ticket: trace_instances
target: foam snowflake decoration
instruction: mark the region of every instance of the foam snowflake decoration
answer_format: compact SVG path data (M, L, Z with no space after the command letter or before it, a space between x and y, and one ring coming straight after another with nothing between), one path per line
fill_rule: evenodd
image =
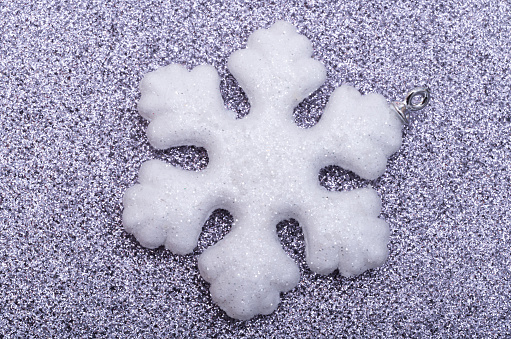
M338 165L367 179L375 179L384 172L388 157L401 146L401 123L382 96L375 94L362 95L352 87L342 86L333 93L320 121L310 129L300 129L293 121L293 108L324 82L326 74L323 64L311 58L312 44L288 23L278 22L270 28L259 30L251 35L246 48L231 55L227 66L246 93L251 104L251 112L242 120L225 108L219 89L220 78L212 66L199 66L190 71L176 64L164 67L146 75L140 84L142 96L138 108L141 115L150 121L147 133L150 144L159 149L183 145L196 145L207 149L209 160L207 168L198 172L182 170L159 160L151 160L143 164L139 173L139 184L128 189L124 197L123 222L126 230L134 235L143 246L153 248L163 245L175 254L191 253L196 246L203 224L213 210L220 208L230 211L235 220L230 233L216 244L205 250L199 258L200 273L211 285L212 299L233 318L248 319L257 314L269 314L278 306L281 294L297 285L300 275L297 264L282 250L276 231L276 223L289 217L298 220L305 233L307 265L318 274L328 274L337 269L344 276L353 276L382 264L388 255L389 226L378 217L381 206L376 192L371 187L347 192L331 192L319 185L318 171L327 165Z

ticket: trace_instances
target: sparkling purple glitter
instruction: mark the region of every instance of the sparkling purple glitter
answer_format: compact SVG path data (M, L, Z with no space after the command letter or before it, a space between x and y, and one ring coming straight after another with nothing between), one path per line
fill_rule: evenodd
M341 1L304 1L237 4L217 1L192 2L138 1L4 1L0 3L0 326L0 337L237 337L248 336L306 337L331 336L391 337L395 336L488 337L511 336L511 179L511 4L507 1ZM168 63L181 63L190 67L204 63L214 64L223 78L222 91L227 105L243 115L249 111L246 99L226 69L227 56L244 45L250 32L270 25L277 19L289 20L312 41L316 58L327 66L328 82L296 109L297 124L308 126L316 121L335 86L349 82L363 92L378 91L390 100L401 99L409 88L425 84L431 88L433 100L405 130L403 148L390 160L386 174L371 184L382 194L383 216L391 226L390 256L384 266L353 279L312 274L305 264L303 235L296 221L280 222L278 229L284 249L300 266L303 278L297 288L285 294L277 312L242 322L229 319L211 300L207 286L197 271L197 255L229 232L231 215L219 210L207 222L195 254L180 257L162 249L146 250L124 232L120 221L122 192L134 183L141 162L155 157L189 168L203 168L208 160L203 150L190 148L156 151L149 146L144 131L147 123L137 114L138 84L144 74ZM323 170L319 179L327 188L342 190L369 184L336 167Z

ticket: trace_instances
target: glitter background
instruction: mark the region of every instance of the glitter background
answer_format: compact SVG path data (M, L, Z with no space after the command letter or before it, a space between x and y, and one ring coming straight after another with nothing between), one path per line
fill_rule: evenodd
M251 336L482 336L511 335L510 235L511 117L510 103L511 3L504 1L377 1L312 1L248 3L141 1L46 1L1 1L0 6L0 274L0 336L76 337ZM228 106L243 115L249 110L246 100L225 67L227 56L244 46L248 35L258 28L265 28L278 19L288 20L313 42L314 57L326 64L328 82L296 109L297 123L308 126L317 119L334 87L349 82L365 93L375 90L390 100L399 99L415 85L426 84L431 88L433 100L404 131L403 148L389 160L386 174L371 183L382 196L383 213L391 228L390 256L384 266L353 279L312 274L305 265L303 235L297 221L279 223L278 230L285 250L300 266L303 278L297 287L284 295L276 313L243 322L230 319L211 302L207 286L198 273L197 256L229 231L232 219L226 212L218 211L207 222L195 253L180 257L162 249L146 250L123 231L120 219L123 191L135 183L139 166L147 159L160 158L188 168L202 168L207 160L203 149L181 148L160 152L149 147L144 131L148 123L137 115L138 83L144 74L168 63L180 63L191 67L205 62L215 65L222 77L222 92ZM337 167L321 171L320 180L327 188L340 190L368 184Z

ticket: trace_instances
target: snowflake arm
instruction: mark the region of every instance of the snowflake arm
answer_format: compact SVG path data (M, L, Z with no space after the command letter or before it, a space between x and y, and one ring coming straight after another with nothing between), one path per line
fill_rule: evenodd
M273 113L285 114L287 119L291 119L290 111L301 101L315 90L325 81L326 73L324 66L318 61L311 58L312 52L312 46L309 40L296 32L296 28L288 23L280 21L268 29L259 29L249 37L246 48L235 52L229 57L228 68L246 92L252 107L257 110L262 107L271 106L279 110Z
M366 179L375 179L385 172L388 157L398 150L401 145L402 133L402 124L396 114L392 112L384 97L375 93L361 95L354 87L343 85L334 91L318 124L311 129L311 134L313 134L311 146L316 148L315 154L321 155L315 159L320 168L325 166L334 164L351 171Z
M383 264L388 255L389 228L386 222L379 218L381 204L377 194L371 187L347 192L325 192L307 203L306 215L302 219L306 245L306 258L308 266L315 272L321 274L329 274L338 269L340 274L347 277L359 275L365 271L379 266Z
M221 202L222 197L227 195L216 189L215 185L208 171L199 172L187 171L175 167L158 160L150 160L143 164L139 172L139 183L126 191L123 200L124 207L123 216L123 223L126 231L134 235L143 247L154 248L164 245L175 254L189 254L195 247L203 225L209 215Z
M231 317L242 320L248 319L258 314L268 314L274 311L280 302L280 292L286 292L293 288L298 283L300 276L299 269L292 259L288 257L282 249L274 227L277 220L258 217L258 213L243 214L241 210L234 213L238 217L231 232L222 240L205 251L199 258L199 267L202 277L211 284L210 290L213 301L219 305ZM262 226L257 228L252 225Z
M148 140L156 149L164 149L174 146L189 145L204 146L209 145L216 140L216 134L219 130L219 125L223 122L236 119L234 113L225 109L219 90L220 79L216 71L212 66L206 65L197 66L190 72L184 67L180 65L169 65L147 74L141 82L140 89L142 94L138 106L139 113L150 122L147 131Z

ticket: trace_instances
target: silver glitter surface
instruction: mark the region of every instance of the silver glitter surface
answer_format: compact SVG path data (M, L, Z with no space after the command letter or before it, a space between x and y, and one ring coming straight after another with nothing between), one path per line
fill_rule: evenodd
M0 295L0 337L367 337L488 337L511 336L511 199L511 68L511 4L507 1L286 1L247 2L125 1L1 1L0 6ZM141 162L156 157L190 169L202 169L208 162L205 150L187 147L158 152L149 146L144 131L147 123L137 115L136 104L139 97L138 84L145 73L173 62L191 67L205 62L216 66L222 78L222 92L227 106L243 116L250 110L246 98L226 68L227 56L244 46L251 31L268 27L278 18L290 21L313 42L314 56L327 66L328 82L296 108L296 121L304 127L315 123L334 88L344 82L353 85L365 93L375 91L391 100L401 99L406 91L417 85L429 85L433 98L428 108L415 114L413 122L405 129L402 149L389 160L386 174L371 183L332 166L319 173L319 179L328 189L343 190L370 184L382 195L383 215L391 227L390 256L384 266L352 279L314 274L305 266L303 234L296 220L284 221L277 228L285 251L299 264L303 275L298 287L283 295L277 312L242 322L231 319L211 301L207 285L198 274L197 256L228 233L233 219L226 211L216 211L205 225L195 253L180 257L162 249L147 250L124 232L120 221L123 191L135 183Z

